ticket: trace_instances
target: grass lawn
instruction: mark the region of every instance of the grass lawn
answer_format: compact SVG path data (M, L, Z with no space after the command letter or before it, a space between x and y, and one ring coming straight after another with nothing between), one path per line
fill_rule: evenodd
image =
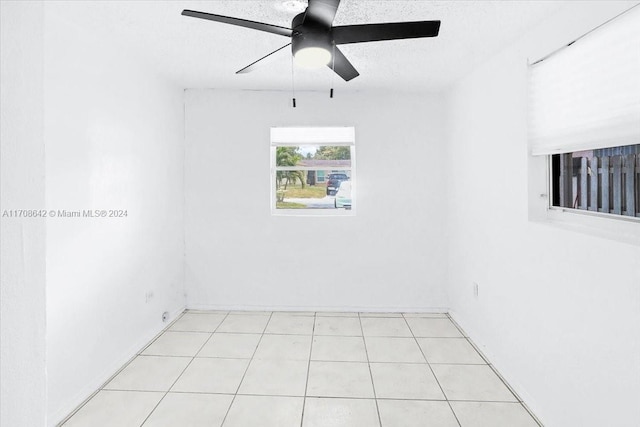
M284 198L322 198L326 196L326 187L324 184L315 186L305 185L305 189L302 189L300 184L296 183L295 185L288 185Z

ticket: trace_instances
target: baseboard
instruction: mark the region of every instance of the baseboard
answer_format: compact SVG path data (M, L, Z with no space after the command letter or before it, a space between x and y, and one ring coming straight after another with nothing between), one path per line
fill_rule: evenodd
M132 360L143 349L160 334L174 323L180 314L187 308L183 306L170 313L170 317L171 321L167 324L163 324L161 329L147 333L144 337L139 340L127 350L123 356L119 358L103 371L68 403L47 417L47 426L58 426L65 422L76 412L116 375L120 372L122 368Z
M473 327L470 322L465 322L464 318L454 311L450 311L449 315L454 322L464 331L466 336L472 341L476 348L489 362L498 375L503 379L519 401L527 408L534 419L542 426L546 425L540 415L539 409L531 395L525 389L516 379L517 377L508 369L506 369L506 364L501 362L501 358L496 356L486 345L483 340L479 339L480 335Z
M303 311L326 312L361 312L382 313L386 312L393 313L401 312L412 313L427 313L431 314L440 313L448 313L449 307L425 307L405 306L401 307L395 306L300 306L278 305L258 305L236 304L187 304L186 308L192 310L232 311Z

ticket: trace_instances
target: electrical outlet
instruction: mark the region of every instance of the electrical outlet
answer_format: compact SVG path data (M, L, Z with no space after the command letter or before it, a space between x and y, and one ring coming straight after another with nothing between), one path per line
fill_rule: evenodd
M153 299L154 295L153 291L149 291L145 293L145 302L148 303Z
M473 282L473 287L474 297L477 299L479 295L479 286L477 282Z

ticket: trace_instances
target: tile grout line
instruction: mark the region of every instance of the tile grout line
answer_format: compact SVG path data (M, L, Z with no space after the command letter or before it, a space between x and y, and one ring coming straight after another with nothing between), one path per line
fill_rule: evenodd
M440 389L457 423L461 427L461 423L452 407L451 403L435 373L431 365L417 339L407 319L403 314L403 318L407 326L411 332L412 336L422 355L428 367Z
M210 332L210 335L195 353L189 362L181 372L173 383L169 387L165 393L162 397L147 416L140 425L140 427L144 426L147 421L166 397L169 393L172 388L179 380L196 358L197 355L211 339L215 333L215 332L226 319L228 316L228 312L216 327L215 327L213 332Z
M312 355L313 344L316 324L317 318L317 313L314 312L313 320L314 318L311 337L311 344L309 352L309 358L308 362L306 380L304 393L303 400L303 404L300 423L300 427L304 426L303 425L304 419L304 415L306 404L308 386L310 371L310 367Z
M170 323L157 334L145 345L138 351L113 374L82 402L63 419L58 424L57 422L56 427L62 427L78 412L118 375L127 367L131 364L131 362L141 355L142 352L154 342L180 319L181 319L188 310L185 309Z
M447 400L439 399L434 399L383 397L378 397L377 400L388 401L400 401L423 402L444 402ZM453 399L450 402L481 403L500 403L518 405L521 403L514 401L487 400ZM373 400L369 397L341 396L310 396L308 397L326 400L336 399L339 400ZM185 391L171 391L172 394L188 394L205 395L228 396L233 396L233 393L211 392ZM278 395L255 393L247 393L239 396L290 398L299 398L302 396L296 395L288 395L282 394ZM162 393L161 391L141 390L110 389L104 391L125 392L130 391L140 393ZM363 364L366 362L354 362Z
M358 314L358 318L362 335L363 342L365 350L365 353L367 361L367 365L369 370L374 398L378 420L380 427L382 427L382 423L381 418L378 401L377 394L375 388L375 383L374 383L370 359L369 361L368 351L366 343L364 331L362 323L362 319L359 312Z
M484 359L486 363L490 368L513 395L516 399L518 404L522 405L525 410L539 426L539 427L543 427L543 425L540 421L535 415L529 408L519 395L503 377L485 355L471 339L461 326L447 313L447 316L449 319L460 332L467 341L480 355Z
M273 316L273 312L271 312L267 321L263 329L255 349L254 350L245 370L237 387L230 404L221 423L220 427L223 427L227 419L229 413L238 395L239 390L242 384L249 369L261 342L265 334L265 332ZM245 358L241 360L246 360Z

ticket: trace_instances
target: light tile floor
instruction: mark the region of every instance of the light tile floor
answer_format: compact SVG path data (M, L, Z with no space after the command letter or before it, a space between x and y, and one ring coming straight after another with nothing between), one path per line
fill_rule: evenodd
M142 351L89 400L63 423L63 427L205 427L486 427L536 427L540 426L464 334L446 314L391 313L235 312L187 311Z

